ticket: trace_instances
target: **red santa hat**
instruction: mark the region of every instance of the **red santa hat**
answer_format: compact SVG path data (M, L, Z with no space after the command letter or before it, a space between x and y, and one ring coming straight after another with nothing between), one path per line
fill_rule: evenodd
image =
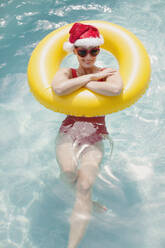
M97 28L91 25L88 25L80 23L75 23L70 30L69 33L70 34L69 41L64 43L64 47L63 45L64 50L68 51L69 52L73 51L75 45L76 46L80 46L87 47L94 46L92 47L99 46L104 43L103 37L99 34L99 32Z

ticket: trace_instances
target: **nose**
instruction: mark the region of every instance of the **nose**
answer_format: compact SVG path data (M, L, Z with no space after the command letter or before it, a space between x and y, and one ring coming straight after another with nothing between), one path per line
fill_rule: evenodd
M89 52L86 56L86 58L91 58L92 57L90 53Z

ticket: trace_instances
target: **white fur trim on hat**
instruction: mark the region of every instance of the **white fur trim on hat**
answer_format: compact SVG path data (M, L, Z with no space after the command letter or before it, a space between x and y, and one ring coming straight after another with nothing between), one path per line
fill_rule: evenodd
M87 38L75 40L77 41L75 43L65 42L63 46L64 50L66 50L68 52L72 52L74 48L74 46L92 47L99 46L103 44L104 42L104 40L102 36L100 34L100 38Z
M99 46L104 43L103 37L101 35L100 38L87 38L75 40L77 41L74 43L74 46L79 46L88 47L92 47Z

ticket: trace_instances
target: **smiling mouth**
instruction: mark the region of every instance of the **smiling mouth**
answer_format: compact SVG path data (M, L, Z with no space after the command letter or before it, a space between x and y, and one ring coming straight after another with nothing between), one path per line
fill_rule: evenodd
M85 63L88 63L86 64L91 63L92 63L92 61L85 61Z

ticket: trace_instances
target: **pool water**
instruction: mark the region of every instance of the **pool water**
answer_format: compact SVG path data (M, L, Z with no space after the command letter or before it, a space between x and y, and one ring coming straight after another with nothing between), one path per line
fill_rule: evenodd
M101 247L110 248L165 248L165 231L165 158L164 154L165 146L165 88L164 84L165 78L165 64L164 55L165 39L164 28L165 24L164 13L165 9L164 0L141 0L137 1L127 0L106 0L102 3L97 0L84 0L82 4L74 0L34 0L0 0L0 141L0 247L5 248L64 248L67 244L69 226L68 219L73 205L74 199L70 191L59 179L59 169L55 158L54 143L61 122L66 116L62 114L55 113L41 106L34 98L29 91L26 72L29 58L33 49L44 36L55 29L72 22L93 19L109 21L121 25L134 33L142 41L150 56L152 68L152 75L150 87L138 102L126 110L106 116L106 121L108 129L114 142L113 154L109 160L109 149L107 145L103 166L94 188L94 197L109 208L108 214L94 214L84 237L79 247L97 248ZM98 63L102 66L118 67L117 61L104 52L100 55ZM76 65L76 61L72 57L68 57L61 66Z

